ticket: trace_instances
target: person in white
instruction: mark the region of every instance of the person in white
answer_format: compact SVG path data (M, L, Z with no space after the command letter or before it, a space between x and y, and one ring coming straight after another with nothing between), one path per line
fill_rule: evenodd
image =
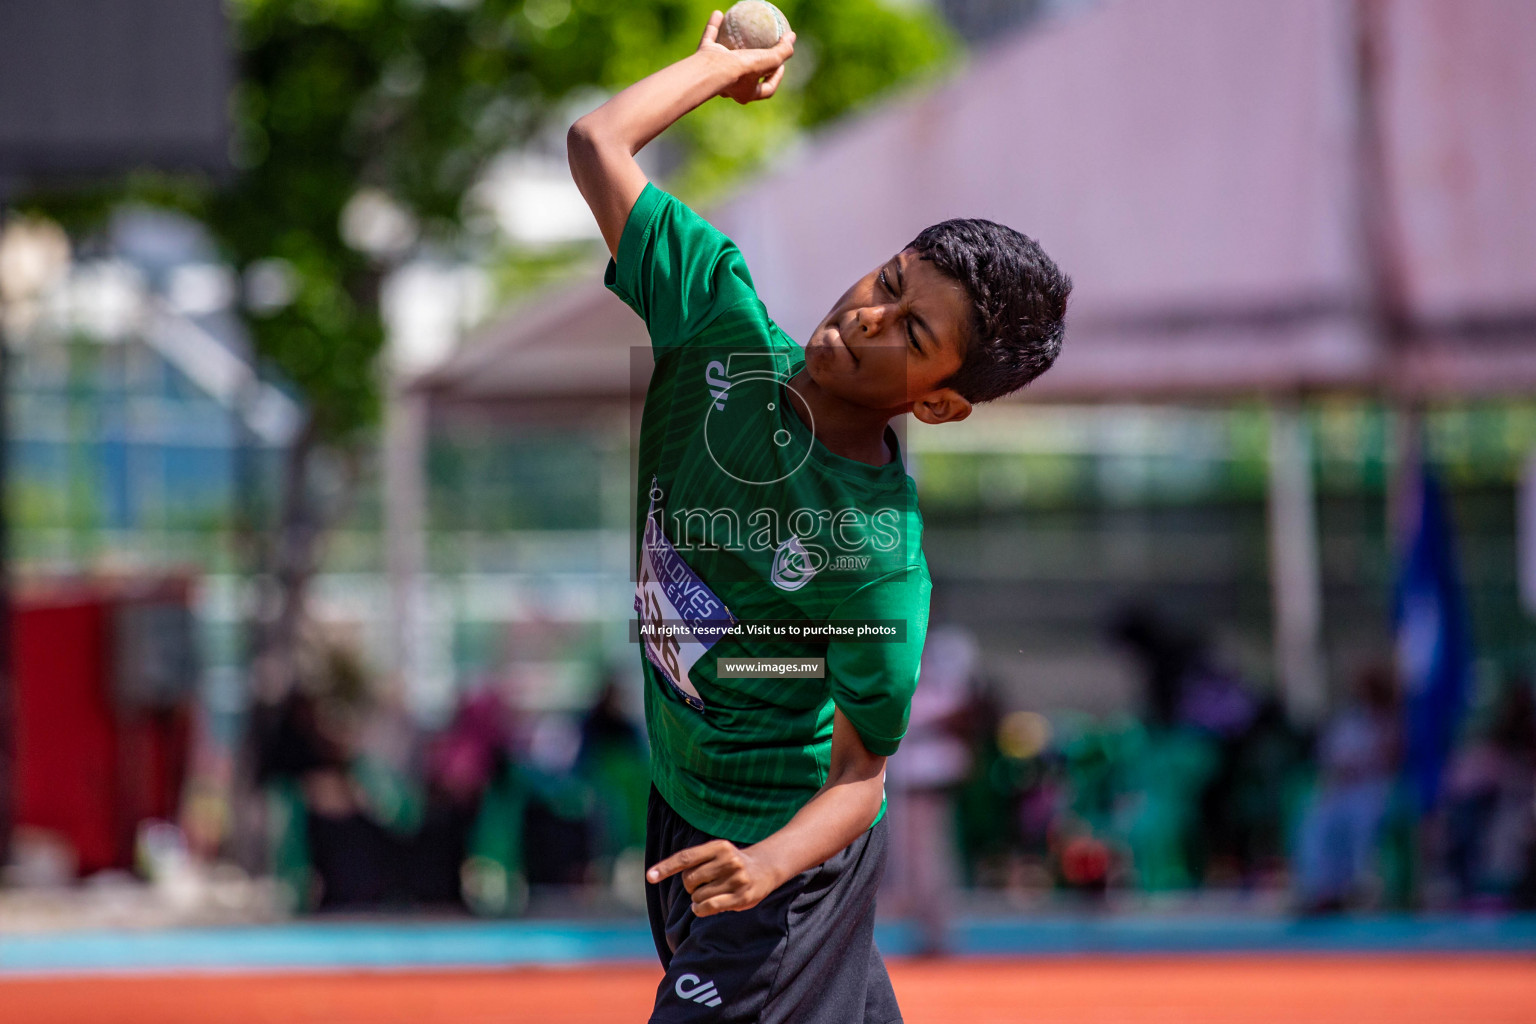
M948 626L930 630L922 657L919 681L912 701L908 733L899 752L887 762L887 781L893 839L887 885L901 913L917 923L921 953L938 956L947 950L949 925L956 899L958 867L955 848L954 791L971 769L971 752L963 737L962 723L972 700L972 685L979 654L975 637L962 627Z

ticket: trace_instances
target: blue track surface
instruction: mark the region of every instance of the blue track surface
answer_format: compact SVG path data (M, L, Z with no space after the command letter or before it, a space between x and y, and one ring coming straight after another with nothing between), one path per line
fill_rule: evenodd
M568 965L610 961L655 962L650 934L643 921L611 923L545 922L362 923L312 922L268 926L152 931L100 931L0 937L0 976L62 973L289 970L374 970ZM1060 917L962 920L954 930L956 953L985 956L1052 956L1089 953L1127 954L1349 953L1536 953L1536 916L1490 918L1389 916L1304 920L1208 916L1086 918ZM913 931L899 923L882 925L878 938L883 952L897 956L914 951Z

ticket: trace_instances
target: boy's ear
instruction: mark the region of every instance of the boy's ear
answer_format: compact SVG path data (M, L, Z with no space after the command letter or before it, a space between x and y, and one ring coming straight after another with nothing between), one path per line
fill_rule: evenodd
M972 411L972 404L952 388L941 388L929 393L914 403L912 410L914 416L922 422L930 424L940 424L948 422L958 422L967 418Z

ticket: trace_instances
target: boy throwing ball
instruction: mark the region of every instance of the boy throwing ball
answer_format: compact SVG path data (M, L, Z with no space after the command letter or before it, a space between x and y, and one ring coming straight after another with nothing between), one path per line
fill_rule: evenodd
M568 138L571 171L612 253L604 282L646 321L656 362L639 436L636 588L653 784L647 834L648 913L665 972L650 1020L842 1024L899 1022L901 1014L873 936L875 897L886 854L884 767L904 734L927 623L930 582L921 547L921 520L891 420L907 413L930 425L961 421L975 405L1016 391L1047 369L1060 351L1069 281L1030 238L986 220L951 220L931 227L844 292L802 348L769 317L737 246L709 223L646 179L633 155L676 120L716 95L747 103L772 97L794 50L792 31L768 49L728 49L717 41L723 15L714 12L696 52L629 87L572 126Z

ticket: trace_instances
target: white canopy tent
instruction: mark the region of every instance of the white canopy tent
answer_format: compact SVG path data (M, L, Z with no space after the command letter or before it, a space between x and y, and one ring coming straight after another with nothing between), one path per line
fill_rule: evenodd
M999 45L952 82L827 129L708 215L742 248L766 305L788 333L804 339L844 288L933 221L982 215L1036 236L1075 278L1068 342L1058 365L1021 398L1142 399L1368 388L1425 396L1524 393L1536 387L1536 135L1528 114L1536 105L1536 6L1497 0L1139 0L1115 3ZM443 404L539 397L628 397L629 364L612 353L648 344L642 324L591 274L555 295L511 313L413 385ZM1406 345L1387 346L1371 320L1377 301L1370 266L1388 259L1415 329ZM1375 23L1376 66L1369 77L1380 130L1369 132L1360 83L1361 22ZM1391 252L1373 256L1367 225L1374 208ZM1361 152L1377 136L1381 166Z
M1033 234L1076 280L1065 347L1057 366L1018 398L1031 401L1163 401L1265 396L1277 402L1272 505L1277 649L1282 677L1299 714L1317 714L1323 695L1316 657L1320 603L1306 440L1290 402L1325 390L1377 393L1400 401L1536 393L1536 93L1536 4L1491 0L1123 0L997 44L953 80L830 127L708 215L742 248L767 308L790 334L804 340L845 287L933 222L962 215L992 218ZM408 385L408 399L444 416L478 409L502 417L592 417L630 403L644 383L629 354L648 345L641 321L601 285L600 265L575 284L502 318L458 352Z

